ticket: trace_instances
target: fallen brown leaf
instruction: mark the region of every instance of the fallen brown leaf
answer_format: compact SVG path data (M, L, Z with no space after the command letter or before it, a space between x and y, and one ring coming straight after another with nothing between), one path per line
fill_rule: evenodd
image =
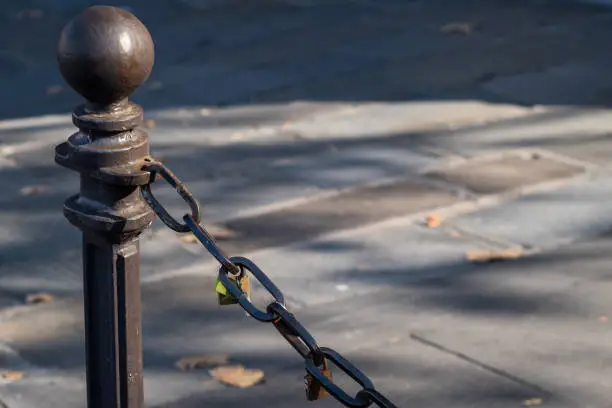
M156 126L156 122L154 120L150 119L146 120L145 120L143 124L145 128L154 128Z
M436 214L431 214L433 215L428 215L426 218L427 227L431 228L435 228L440 226L441 224L441 218L440 216Z
M212 376L221 383L241 388L246 388L251 387L261 382L264 377L264 371L257 369L246 369L241 365L228 366L218 367L209 371L210 375Z
M530 399L523 401L523 405L526 406L538 406L542 404L542 399L540 398L533 398L531 399Z
M33 294L27 295L26 299L26 303L29 304L36 304L47 303L51 301L55 298L53 295L46 293L35 293L37 294Z
M5 371L7 372L2 372L0 376L3 380L14 381L18 381L24 378L25 374L24 372L18 371Z
M49 191L51 189L47 186L41 185L36 185L34 186L27 186L20 189L20 195L25 196L31 196L43 194Z
M182 242L189 244L195 244L200 242L198 240L193 234L189 233L185 233L187 234L182 234L180 238Z
M222 355L214 355L212 356L198 356L186 357L182 358L176 362L176 366L182 371L190 371L198 368L219 366L228 364L228 356Z
M525 253L520 249L511 249L499 250L479 250L469 251L466 253L466 257L469 261L477 263L493 262L497 261L520 258Z
M445 34L451 35L453 34L468 35L472 34L475 29L475 24L470 22L454 22L441 26L440 31Z
M63 91L64 87L61 85L51 85L46 88L46 94L49 95L54 95L59 93Z

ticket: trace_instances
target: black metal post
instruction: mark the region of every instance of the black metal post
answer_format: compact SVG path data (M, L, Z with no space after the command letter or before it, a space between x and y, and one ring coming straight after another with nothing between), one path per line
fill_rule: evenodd
M152 222L154 214L141 197L139 187L149 182L150 174L140 170L149 152L148 135L138 127L142 121L142 108L128 101L128 96L147 79L153 66L154 48L149 32L137 18L123 9L105 6L95 6L87 9L66 25L61 35L57 53L60 70L67 83L88 101L73 111L73 122L80 130L56 147L55 158L57 163L80 173L80 193L65 201L64 214L68 220L83 231L83 255L88 408L143 408L142 348L139 261L139 236Z

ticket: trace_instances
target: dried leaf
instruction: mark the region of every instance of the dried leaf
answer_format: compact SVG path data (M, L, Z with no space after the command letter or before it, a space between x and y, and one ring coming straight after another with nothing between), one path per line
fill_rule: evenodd
M181 241L188 244L194 244L199 243L198 239L191 233L181 234Z
M466 253L466 257L469 261L477 263L481 263L492 262L511 259L516 259L522 257L524 254L523 250L516 248L509 248L511 249L499 250L479 250L469 251Z
M154 120L150 119L146 120L145 120L143 124L145 128L154 128L156 126L156 122Z
M440 30L442 33L450 35L456 34L463 35L468 35L472 34L475 29L475 24L470 22L452 22L441 27Z
M55 298L52 294L44 293L35 293L37 294L33 294L27 295L26 299L26 303L29 304L36 304L47 303L51 301Z
M3 380L12 381L18 381L24 378L25 374L24 372L18 371L6 371L1 373L1 377Z
M523 405L526 406L537 406L542 405L542 399L540 398L533 398L531 399L530 399L523 401Z
M45 193L49 191L51 189L47 186L41 185L37 185L35 186L28 186L21 188L20 193L20 195L25 196L29 196L40 195Z
M264 371L257 369L246 369L241 365L228 366L218 367L209 371L210 375L212 376L221 383L241 388L251 387L261 382L264 377Z
M199 368L207 367L211 367L228 364L228 356L222 355L217 355L215 356L199 356L185 357L176 362L176 366L182 371L190 371Z
M436 214L431 214L433 215L428 215L426 218L427 227L431 228L435 228L440 226L441 224L441 218L440 216Z
M46 88L46 94L49 95L54 95L59 93L63 91L64 87L61 85L56 85L58 84L54 85L51 85Z

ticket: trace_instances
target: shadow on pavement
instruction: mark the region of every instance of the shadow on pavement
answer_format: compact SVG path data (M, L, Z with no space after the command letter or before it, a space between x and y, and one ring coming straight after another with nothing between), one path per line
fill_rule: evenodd
M156 43L156 65L148 83L133 97L147 109L218 105L284 103L296 100L357 102L362 101L404 101L420 98L436 100L473 98L495 102L514 102L530 105L608 105L611 86L605 75L609 62L607 48L612 16L608 9L568 1L501 0L437 1L300 1L292 0L222 1L127 0L105 3L129 8L148 26ZM0 82L5 95L11 95L0 106L0 119L48 114L68 114L80 100L72 91L66 88L56 66L55 51L60 30L67 21L85 7L96 2L81 0L39 2L29 0L21 2L3 2L0 6L2 23L0 30Z
M370 179L414 174L440 155L430 152L438 148L449 154L477 148L495 150L541 146L562 153L573 152L575 144L588 142L596 148L608 138L606 131L585 135L565 123L581 116L580 108L609 106L612 84L602 72L608 73L612 15L607 9L581 5L572 1L490 0L448 1L236 1L221 5L203 1L108 1L109 5L129 6L148 26L156 42L157 61L151 78L132 98L159 116L151 133L154 154L162 158L206 204L205 218L221 222L245 209ZM588 335L592 318L608 311L609 275L606 271L608 240L602 247L537 256L493 266L451 263L407 270L381 268L342 272L354 280L385 286L396 291L394 299L372 300L372 308L387 304L403 343L393 346L377 332L379 358L369 349L355 351L357 364L399 399L398 406L486 406L513 407L532 397L550 397L498 376L491 376L453 358L432 357L405 337L416 325L446 340L460 329L490 331L480 338L499 338L514 324L546 327L594 350L591 360L603 355ZM81 100L63 84L53 57L60 28L90 1L0 2L0 85L7 96L0 104L0 161L1 180L0 213L0 297L3 305L18 305L33 288L68 297L80 293L80 234L61 217L61 201L78 190L76 175L54 165L50 146L74 132L68 114ZM213 282L184 279L145 287L145 359L148 371L165 373L184 354L229 353L244 363L269 370L274 392L265 387L249 390L230 390L214 385L211 391L157 407L200 406L204 397L213 406L244 406L246 399L259 398L263 407L300 406L302 370L288 347L266 340L276 334L218 310L203 293ZM558 106L571 105L569 109L465 127L452 134L442 130L365 132L358 139L335 136L309 139L290 129L262 139L236 136L246 128L278 127L300 115L286 107L297 101L340 103L456 101ZM80 303L67 301L65 309L52 307L38 316L41 327L31 323L23 338L12 341L24 357L46 367L83 371ZM201 260L178 239L166 239L162 249L154 242L162 227L157 223L152 234L143 236L143 276ZM536 373L541 360L569 373L569 367L549 361L557 351L551 345L550 354L526 363L525 374L556 390L571 386L569 380L558 381ZM319 255L368 249L342 240L309 248ZM61 114L67 119L56 124L16 125L12 119ZM25 183L54 187L37 196L19 194ZM306 320L323 325L328 316L320 309L305 310ZM512 347L505 343L498 365L514 368ZM183 205L162 188L157 195L175 212ZM180 118L182 110L204 110L198 120ZM579 328L572 338L559 323L565 318ZM227 106L227 112L207 118L209 107ZM558 121L562 122L553 133L533 131ZM235 141L215 144L214 132ZM513 132L523 136L510 143L501 136ZM413 280L410 276L431 274L438 278ZM482 326L470 327L466 315L474 318ZM12 144L25 149L5 155ZM586 358L574 350L572 356L581 361ZM310 233L306 225L293 233ZM336 406L330 399L319 406Z

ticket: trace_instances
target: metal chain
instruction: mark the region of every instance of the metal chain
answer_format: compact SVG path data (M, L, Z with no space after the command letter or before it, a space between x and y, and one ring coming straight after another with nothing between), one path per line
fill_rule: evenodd
M331 395L346 407L355 408L364 408L374 404L383 408L398 408L394 404L376 390L371 380L361 371L334 349L319 346L314 338L308 331L286 307L283 293L265 273L250 259L243 257L228 257L217 244L214 238L200 223L200 206L198 201L172 172L159 161L148 159L143 169L150 172L152 176L149 184L142 187L142 193L145 200L167 226L177 232L191 232L221 265L218 277L230 294L250 316L261 322L271 323L304 360L306 371ZM183 224L173 218L154 196L150 187L158 174L175 189L190 207L191 213L183 216ZM237 285L233 284L230 275L234 277L248 271L275 299L263 310L254 305L249 298ZM351 396L327 377L320 368L326 360L331 362L360 385L361 389L355 396Z

